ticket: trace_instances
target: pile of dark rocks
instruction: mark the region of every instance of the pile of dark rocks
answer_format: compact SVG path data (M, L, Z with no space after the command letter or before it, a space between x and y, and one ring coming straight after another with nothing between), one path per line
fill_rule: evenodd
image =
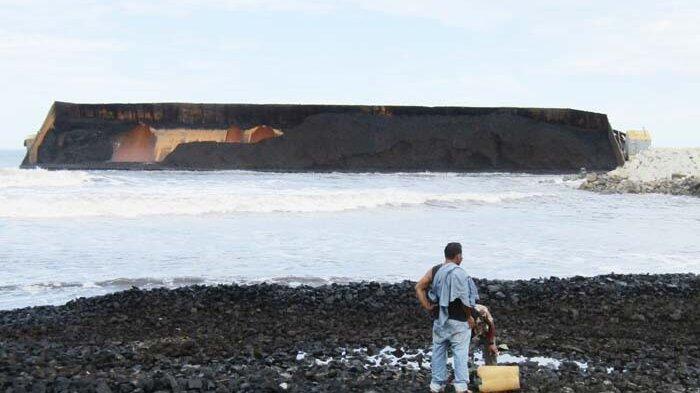
M78 299L61 306L34 307L0 312L0 392L156 392L169 391L314 392L337 391L383 392L426 391L431 375L426 367L430 342L430 318L417 305L412 281L393 284L370 282L314 287L292 287L265 284L253 285L192 286L175 289L130 290L99 297ZM532 392L696 392L700 391L700 278L693 274L669 275L615 275L511 281L477 280L483 303L490 307L496 319L500 342L509 345L511 354L530 358L542 356L563 360L558 368L529 361L521 364L522 391ZM388 351L398 362L376 356Z
M674 175L670 178L650 181L637 181L626 178L605 173L600 174L596 173L588 173L579 189L605 193L655 193L692 196L700 197L700 177L692 176L688 176L680 174Z

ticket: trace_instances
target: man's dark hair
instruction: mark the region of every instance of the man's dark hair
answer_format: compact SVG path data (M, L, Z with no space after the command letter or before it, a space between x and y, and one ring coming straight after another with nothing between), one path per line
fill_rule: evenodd
M447 244L444 250L444 254L446 259L453 259L458 255L462 253L462 247L460 243L452 242Z

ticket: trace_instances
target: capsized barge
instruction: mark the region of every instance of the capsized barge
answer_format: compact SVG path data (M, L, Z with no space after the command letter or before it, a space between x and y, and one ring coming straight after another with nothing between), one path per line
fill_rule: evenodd
M26 140L27 154L21 166L55 169L183 169L195 170L232 169L299 171L477 171L571 172L584 168L591 170L609 170L625 163L619 133L612 129L605 114L569 109L543 108L510 108L328 105L197 104L183 103L120 104L83 104L54 102L39 132Z

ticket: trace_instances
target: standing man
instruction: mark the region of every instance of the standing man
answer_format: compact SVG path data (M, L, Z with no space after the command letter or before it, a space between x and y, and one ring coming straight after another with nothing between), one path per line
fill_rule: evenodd
M453 353L455 374L454 385L456 392L468 392L469 373L468 371L469 345L471 338L471 330L474 325L471 309L475 306L478 296L477 289L473 281L460 266L462 259L462 246L458 243L448 243L444 251L445 261L429 270L419 281L416 285L416 294L422 307L434 315L432 339L433 344L431 366L432 377L430 387L431 392L440 392L444 390L448 379L447 364L447 351L449 347Z

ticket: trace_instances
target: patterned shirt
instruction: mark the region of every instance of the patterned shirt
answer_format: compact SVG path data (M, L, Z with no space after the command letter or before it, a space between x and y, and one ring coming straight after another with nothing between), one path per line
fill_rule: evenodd
M477 317L475 321L475 327L472 333L472 337L476 338L485 339L490 342L495 342L495 327L494 320L489 310L486 306L479 304L475 304L474 308L477 314Z

